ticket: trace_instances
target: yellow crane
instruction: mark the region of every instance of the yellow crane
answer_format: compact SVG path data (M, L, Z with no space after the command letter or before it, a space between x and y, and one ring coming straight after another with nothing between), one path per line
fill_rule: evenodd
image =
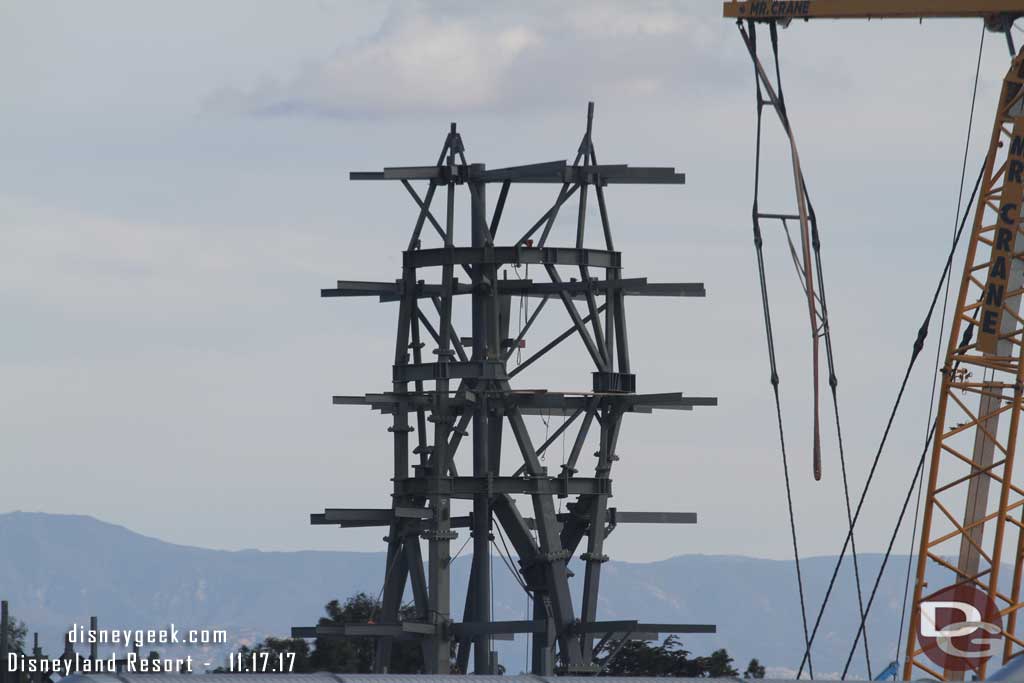
M805 19L981 18L989 30L1005 32L1012 57L999 96L944 361L935 429L928 463L918 559L902 674L906 681L924 674L945 680L961 680L968 669L984 679L988 659L977 654L994 652L1003 663L1024 651L1024 634L1018 635L1024 553L1024 480L1013 470L1024 396L1024 222L1020 208L1024 205L1024 50L1015 51L1010 28L1024 13L1024 0L729 0L723 3L723 16L737 20L755 65L759 102L776 108L790 141L798 210L789 216L757 214L755 188L755 231L758 217L779 218L800 224L803 258L802 266L815 344L815 398L817 394L817 340L827 320L813 288L810 244L816 237L794 137L781 99L757 56L754 25L768 23L775 43L777 26ZM951 625L943 631L930 622L939 609L960 610L962 622L979 623L981 627ZM820 475L817 416L815 404L815 475ZM926 579L946 575L940 586L929 586ZM969 644L974 647L966 657L955 655ZM1001 574L1003 562L1012 570L1011 578Z
M727 0L723 5L723 16L727 18L761 20L801 18L799 19L861 19L884 18L984 18L991 29L1006 30L1005 20L1011 21L1022 14L1021 3L1013 0Z

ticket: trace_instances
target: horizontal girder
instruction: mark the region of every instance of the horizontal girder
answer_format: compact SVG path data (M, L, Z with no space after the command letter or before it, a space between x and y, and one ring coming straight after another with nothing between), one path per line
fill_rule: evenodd
M375 172L350 172L350 180L429 180L437 183L502 182L594 184L598 185L619 184L685 184L685 174L676 172L673 167L630 167L626 165L603 165L573 166L564 161L556 161L530 165L487 170L470 165L458 164L431 166L394 167Z
M645 277L613 280L572 281L561 283L539 282L527 279L498 280L497 289L499 295L537 297L546 297L565 292L571 299L584 300L589 293L598 296L607 296L609 292L618 292L632 296L675 297L706 297L706 291L703 283L648 283ZM336 287L321 289L321 297L377 296L382 302L399 301L405 292L401 279L393 282L338 281ZM443 296L445 292L443 285L418 282L416 286L416 298L429 298ZM452 295L469 295L475 291L471 283L461 283L453 277Z
M328 508L322 513L314 513L310 515L311 525L335 525L345 528L358 528L378 526L387 526L396 521L404 521L409 529L426 528L421 522L432 518L432 511L428 508L408 508L354 509ZM615 508L608 508L608 522L613 525L624 523L688 524L697 524L697 513L689 512L662 512L620 511ZM451 528L467 528L471 526L471 518L467 516L451 517ZM531 530L536 530L536 520L526 516L523 520L525 527ZM561 524L575 516L571 513L559 513L556 517Z
M403 252L403 265L407 268L417 268L451 265L508 264L535 264L577 266L587 266L601 268L621 268L621 254L616 251L568 247L533 247L524 246L470 247L462 247L419 249Z
M466 476L442 478L411 478L396 480L394 484L395 494L403 496L418 496L443 495L458 498L467 498L479 493L492 495L509 494L561 496L576 495L612 495L611 478L561 477L540 477L496 476L478 478Z
M492 360L474 361L470 360L398 365L393 366L393 382L429 381L433 380L450 379L497 380L506 379L505 362Z
M587 406L589 401L596 397L601 404L614 407L627 412L648 412L654 409L690 410L695 407L708 407L717 406L717 398L688 396L678 392L671 392L651 394L637 394L586 392L552 392L540 390L519 390L497 397L488 397L492 403L496 401L506 406L516 406L525 414L536 414L532 411L555 415L570 414ZM438 392L424 391L405 394L383 393L360 396L333 396L334 405L364 405L391 415L401 405L405 411L436 407L440 399ZM476 402L471 392L464 392L460 395L446 397L446 407L455 414L472 409Z

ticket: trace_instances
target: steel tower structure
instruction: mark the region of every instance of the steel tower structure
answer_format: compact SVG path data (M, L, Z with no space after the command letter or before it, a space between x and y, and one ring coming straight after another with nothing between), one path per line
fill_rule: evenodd
M329 509L311 516L312 523L354 527L388 527L381 614L375 623L293 628L298 637L376 637L375 672L387 672L394 639L420 641L427 673L468 672L471 649L475 673L495 672L491 638L504 634L533 633L532 672L596 672L595 654L604 646L659 633L714 633L715 626L598 621L598 596L607 535L621 522L696 523L695 513L625 512L608 507L623 415L715 405L717 400L674 393L638 394L629 352L625 310L627 296L704 296L703 283L648 283L646 278L623 278L620 252L615 251L604 189L613 184L683 184L684 176L673 169L599 164L592 139L593 104L589 104L586 129L573 162L559 161L496 169L467 162L464 143L453 122L435 164L351 173L351 180L387 180L400 182L419 210L404 254L401 279L387 282L340 281L322 297L375 296L383 302L398 302L398 321L390 392L333 398L335 404L368 406L391 417L394 469L392 505L383 509ZM595 366L590 388L575 392L512 388L516 376L569 337L577 337ZM495 528L513 544L523 585L533 600L532 620L493 622L490 597L491 545ZM519 183L552 184L558 188L554 204L525 232L499 246L498 235L511 185ZM453 620L450 590L451 542L466 528L472 536L472 565L462 621ZM549 301L566 312L571 326L511 369L508 363ZM575 242L569 246L549 245L561 209L576 196ZM575 429L571 450L559 471L549 473L539 456L571 427ZM528 430L525 415L564 415L564 423L538 445ZM585 543L582 604L577 613L570 590L568 561ZM509 333L512 297L531 297L540 300L515 335ZM502 278L501 267L529 263L546 273L547 281ZM600 217L599 248L585 247L588 200L595 199ZM592 431L596 432L597 452L592 476L580 476L580 458ZM469 191L469 219L464 230L456 231L456 193L461 186ZM460 300L471 307L471 330L456 331L452 312ZM417 618L400 621L399 610L408 585ZM472 500L472 513L465 516L452 515L452 499ZM488 217L486 197L490 183L499 187L494 211ZM502 451L506 426L514 441L518 458ZM533 517L520 513L516 496L530 497ZM445 212L439 220L431 209L441 194ZM440 272L439 282L420 279L424 271ZM556 498L575 498L559 514ZM437 247L423 244L433 231L439 240ZM469 441L470 453L458 459L463 441ZM426 182L424 195L412 186L415 181ZM427 542L425 571L420 540Z

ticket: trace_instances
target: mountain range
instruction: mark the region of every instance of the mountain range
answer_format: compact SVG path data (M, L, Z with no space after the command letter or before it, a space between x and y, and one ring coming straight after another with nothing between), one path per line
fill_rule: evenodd
M256 550L224 551L172 544L87 516L15 512L0 515L0 597L9 601L12 615L37 632L47 655L61 652L64 633L73 625L87 625L90 615L98 616L100 628L158 628L171 622L180 628L226 629L228 643L190 651L200 664L219 665L236 645L258 641L267 635L288 636L291 626L314 625L329 599L343 599L360 591L378 595L384 564L384 553L329 551L266 552ZM770 675L793 676L803 653L803 627L793 562L724 555L684 555L647 563L608 562L603 569L599 617L603 619L636 619L647 622L716 623L717 634L682 636L683 648L700 655L725 646L741 671L752 656L768 667ZM842 671L860 621L851 562L846 560L815 639L812 662L816 678L832 677ZM873 674L885 667L901 648L900 623L908 556L891 556L871 608L867 629ZM524 619L529 601L501 558L495 557L493 583L495 619ZM803 558L801 563L808 620L813 623L837 558L822 556ZM510 673L526 668L527 642L520 640L495 642L500 660ZM463 556L453 562L453 607L460 612L470 562ZM882 561L881 554L859 556L865 602ZM850 668L851 677L866 676L864 650L858 647ZM574 561L577 586L583 569ZM162 654L173 655L176 648L158 648Z

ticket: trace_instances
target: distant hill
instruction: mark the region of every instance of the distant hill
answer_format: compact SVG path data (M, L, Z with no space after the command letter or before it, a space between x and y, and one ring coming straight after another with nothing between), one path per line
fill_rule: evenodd
M314 625L326 602L361 590L377 595L384 563L383 553L304 551L300 552L222 551L171 544L86 516L15 512L0 515L0 597L10 600L12 613L39 633L47 653L58 653L69 624L88 624L89 615L99 616L101 628L154 628L172 622L179 627L227 629L232 646L269 635L287 635L292 625ZM651 563L608 562L602 577L600 615L603 619L635 618L652 622L716 623L718 634L683 637L684 647L700 655L725 646L742 668L752 656L771 668L795 669L802 653L802 632L793 563L736 556L686 555ZM814 665L817 678L842 670L858 621L851 563L847 561L814 646ZM877 672L893 659L901 637L898 632L907 556L892 557L868 623L873 668ZM494 575L495 611L497 619L523 619L528 599L496 557ZM803 561L809 617L812 621L834 565L833 557L813 557ZM525 667L527 644L521 641L496 643L502 663L513 673ZM460 614L469 562L463 556L453 565L453 605ZM861 573L873 581L881 561L880 555L861 556ZM190 651L217 666L229 648ZM863 654L859 651L850 673L865 674Z

